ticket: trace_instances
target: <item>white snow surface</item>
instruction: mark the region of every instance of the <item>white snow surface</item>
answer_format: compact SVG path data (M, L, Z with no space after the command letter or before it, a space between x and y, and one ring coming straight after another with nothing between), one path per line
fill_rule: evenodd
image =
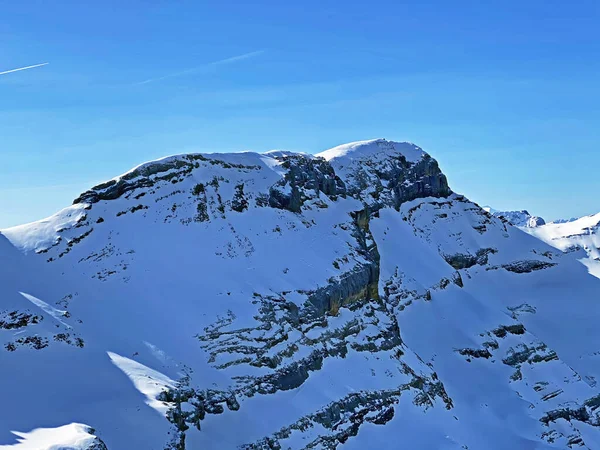
M589 269L590 274L600 278L600 213L582 217L554 221L549 223L544 223L543 219L531 215L526 211L499 211L484 205L484 210L497 217L503 218L515 226L564 252L570 253Z
M133 360L108 351L108 355L113 363L127 375L137 389L147 397L146 403L162 415L166 414L169 408L168 404L158 399L159 394L166 391L170 388L175 388L177 383L163 374Z
M370 205L368 227L357 218L366 207L358 198L303 189L300 212L273 207L267 200L274 186L286 196L298 191L288 183L288 164L299 155L286 152L179 155L144 164L83 196L81 201L41 221L0 232L0 378L3 408L0 412L0 449L164 449L175 444L180 435L175 419L186 416L185 449L267 448L274 439L282 448L399 449L535 449L600 448L600 349L600 282L570 253L561 253L563 240L547 238L548 244L488 214L463 196L422 197L394 207ZM358 166L375 167L369 177L400 155L413 164L427 155L413 144L374 140L345 145L320 153L344 182L350 183ZM560 235L578 235L578 245L599 245L589 237L595 219L561 225ZM317 313L322 297L329 302L322 313ZM342 292L343 303L334 302L336 292Z
M45 302L33 296L26 293L20 292L21 295L50 316L59 323L67 328L71 328L71 326L65 323L60 317L64 317L67 312L66 310L59 310L51 306Z
M97 438L89 433L90 427L83 424L73 423L71 424L62 426L55 428L39 428L26 433L14 431L13 434L17 436L17 443L10 445L0 445L0 449L5 450L87 450L94 442Z
M64 209L52 216L39 221L2 230L2 232L14 245L23 250L28 251L36 251L45 249L56 243L61 231L72 227L85 215L84 204L70 206Z
M370 158L384 159L391 156L403 155L409 162L416 162L423 157L424 151L412 143L401 143L388 141L385 139L380 138L371 140L359 141L341 145L316 154L316 156L325 158L327 161L338 160L342 161L359 160Z
M405 142L399 143L380 138L376 139L355 142L341 145L316 154L317 157L321 157L330 162L340 177L345 180L347 175L355 170L366 161L374 163L385 161L391 158L402 156L408 161L413 163L418 161L426 154L423 150L414 144Z
M572 251L583 250L584 254L578 257L581 262L588 267L590 273L600 278L600 213L598 213L577 219L556 223L549 223L543 226L526 230L529 233L537 237L547 243L563 251Z

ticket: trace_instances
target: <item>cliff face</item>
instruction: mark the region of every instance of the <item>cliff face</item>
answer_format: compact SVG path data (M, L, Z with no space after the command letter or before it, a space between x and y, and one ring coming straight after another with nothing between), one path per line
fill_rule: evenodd
M31 431L52 418L54 427L82 424L88 444L119 448L397 448L400 441L408 448L527 448L567 448L576 444L592 448L598 437L595 343L600 336L593 303L600 286L578 263L452 192L436 161L417 146L378 139L344 145L313 156L288 152L179 155L148 163L80 195L70 207L43 221L3 231L6 249L0 248L0 262L13 269L0 277L0 364L5 367L0 382L13 387L2 398L12 414L1 413L0 446L14 441L9 430L18 430L33 443ZM48 448L60 444L47 437Z

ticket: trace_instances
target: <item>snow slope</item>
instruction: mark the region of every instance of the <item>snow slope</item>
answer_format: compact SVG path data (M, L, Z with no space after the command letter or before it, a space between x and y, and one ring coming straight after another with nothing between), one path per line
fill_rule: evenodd
M339 146L315 156L288 152L177 155L145 164L81 194L71 206L40 222L1 231L0 240L0 382L4 407L0 412L0 448L149 449L377 448L446 449L501 449L600 448L600 424L598 296L600 283L576 260L478 207L466 198L451 191L435 160L415 145L378 139Z
M572 254L571 256L577 259L586 266L591 274L600 278L600 213L583 217L551 222L546 224L543 219L531 215L526 211L498 211L488 207L482 207L488 212L504 220L560 250Z
M0 445L0 449L29 450L39 450L74 449L82 449L101 448L97 437L90 433L90 428L84 425L74 423L52 429L37 429L27 433L13 432L18 438L18 443L13 445Z
M555 223L550 223L536 229L526 230L531 234L551 245L565 252L573 252L576 256L588 269L590 273L600 278L600 213L583 217L578 219Z

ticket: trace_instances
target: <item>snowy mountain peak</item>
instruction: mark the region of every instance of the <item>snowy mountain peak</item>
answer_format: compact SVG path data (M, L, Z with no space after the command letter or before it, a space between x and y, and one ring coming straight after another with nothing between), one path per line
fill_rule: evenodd
M506 221L515 226L520 227L527 227L532 228L540 226L545 224L544 219L538 216L532 216L527 210L513 211L502 211L496 210L488 206L482 208L494 216Z
M412 143L387 141L386 139L381 138L369 140L360 141L344 144L316 154L316 156L322 157L329 161L336 159L357 160L372 158L382 158L404 156L409 161L414 163L421 159L425 154L423 150Z
M121 184L135 185L136 180L155 178L162 178L173 179L179 174L192 171L200 167L200 162L207 161L211 164L227 168L254 168L259 169L266 168L273 169L280 165L284 159L305 159L309 160L315 157L323 158L336 168L341 170L346 166L345 174L349 167L357 166L363 163L370 165L393 162L399 159L409 166L429 156L415 144L394 142L383 139L374 139L344 144L314 155L305 153L280 150L272 150L261 154L252 152L224 153L195 153L174 155L147 162L139 165L127 172L95 187L74 201L74 203L80 203L86 200L94 200L94 194L90 191L95 191L99 193L115 193L115 187ZM282 176L284 171L279 171Z
M445 197L451 193L446 179L434 159L412 144L391 142L380 139L349 144L315 155L283 151L273 151L262 154L250 152L236 153L196 153L171 156L144 163L121 175L98 185L83 193L73 201L73 205L50 218L3 231L16 245L28 251L44 252L52 248L67 246L63 251L68 251L70 239L81 238L84 227L91 233L100 223L136 213L169 223L177 222L185 225L195 222L205 222L256 207L271 207L299 213L304 209L324 208L339 198L354 198L376 210L386 206L397 208L406 201L426 196ZM328 161L323 154L330 156Z
M315 156L290 152L178 155L145 164L81 194L72 205L45 220L2 231L0 238L0 368L4 413L0 412L0 448L63 448L76 438L80 449L290 449L398 448L399 443L410 449L519 448L600 448L600 368L597 345L600 340L596 303L600 284L580 263L452 192L436 161L414 145L377 140L350 144Z

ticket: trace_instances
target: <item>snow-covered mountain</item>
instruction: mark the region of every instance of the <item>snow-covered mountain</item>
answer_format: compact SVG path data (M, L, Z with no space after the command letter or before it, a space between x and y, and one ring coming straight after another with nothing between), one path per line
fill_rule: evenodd
M532 216L527 210L513 211L499 211L492 208L488 206L485 206L482 208L491 214L496 217L504 219L509 222L513 225L518 227L522 227L533 228L544 225L546 223L543 218L536 216Z
M498 211L486 206L484 209L496 217L502 219L564 252L573 253L576 258L586 266L591 274L600 278L600 213L579 218L563 219L547 223L542 218L530 215L526 210L520 211Z
M343 145L314 156L287 152L177 155L144 164L80 195L71 206L42 221L2 231L0 238L0 380L3 407L0 413L0 449L339 449L501 449L600 448L600 326L600 282L574 259L487 212L451 190L436 161L416 145L376 140Z
M600 213L566 221L560 221L549 223L543 226L533 229L526 230L526 231L553 246L565 252L573 252L580 261L587 266L590 273L600 278Z

